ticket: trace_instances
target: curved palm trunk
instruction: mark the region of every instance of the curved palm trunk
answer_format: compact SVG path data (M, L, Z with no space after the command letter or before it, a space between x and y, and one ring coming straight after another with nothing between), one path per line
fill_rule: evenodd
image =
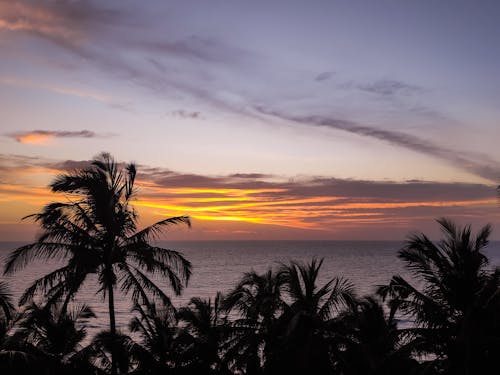
M114 306L114 293L113 284L108 285L108 303L110 326L110 333L113 339L111 349L112 364L111 373L113 375L117 375L116 356L116 350L115 346L116 330L115 311Z

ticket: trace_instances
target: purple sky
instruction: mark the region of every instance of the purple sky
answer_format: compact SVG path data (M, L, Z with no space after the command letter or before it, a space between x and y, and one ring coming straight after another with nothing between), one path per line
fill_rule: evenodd
M278 198L259 191L258 197L245 195L238 202L266 202L270 200L311 199L310 188L319 185L322 190L313 194L316 202L339 193L324 181L365 186L363 195L342 189L343 198L352 203L411 201L411 210L404 212L377 207L377 221L366 220L373 212L348 213L353 220L340 231L332 201L327 215L304 215L307 210L318 213L318 206L309 202L292 212L280 206L277 213L295 215L293 220L283 223L283 216L233 207L209 208L201 213L188 205L162 206L147 212L148 217L179 213L197 216L201 227L220 227L219 237L237 237L253 231L268 239L275 223L279 236L321 238L374 237L383 230L386 238L401 236L443 214L471 223L500 222L494 187L500 182L500 150L498 146L500 122L500 4L495 1L250 1L150 1L146 4L129 1L52 1L48 2L0 1L0 98L1 128L0 233L24 233L17 214L39 209L42 199L30 204L12 192L43 188L59 169L52 166L67 160L85 161L105 149L122 161L135 161L144 167L173 172L178 179L167 181L177 188L200 188L200 181L185 176L203 177L202 187L249 189L256 185L281 189ZM377 199L364 184L375 184L383 195ZM246 176L245 185L234 186L234 175ZM145 184L166 185L148 174ZM199 228L194 237L211 238ZM433 203L448 201L439 211ZM468 187L467 199L462 199L464 186ZM443 185L450 195L442 195Z

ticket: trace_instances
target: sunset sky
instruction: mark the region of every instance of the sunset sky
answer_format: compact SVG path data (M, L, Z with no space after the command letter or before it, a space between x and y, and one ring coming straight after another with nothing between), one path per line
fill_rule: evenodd
M435 233L433 219L444 215L477 226L491 222L496 228L492 237L500 240L500 206L495 189L500 182L500 5L499 1L334 1L54 1L0 1L0 240L23 240L32 238L37 228L20 218L38 211L45 202L66 198L49 193L47 185L56 174L85 165L96 154L107 150L119 161L137 163L139 169L137 206L145 224L168 216L189 214L193 219L193 229L174 229L166 239L400 239L416 229Z

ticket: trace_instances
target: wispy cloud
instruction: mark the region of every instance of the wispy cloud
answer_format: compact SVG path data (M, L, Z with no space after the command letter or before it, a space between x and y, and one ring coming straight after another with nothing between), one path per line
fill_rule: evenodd
M16 132L7 134L5 136L15 139L18 143L32 144L45 145L51 140L55 138L91 138L102 137L105 135L100 135L92 131L88 130L74 131L52 130L35 130L31 131Z
M389 96L402 95L406 96L416 94L424 93L424 89L416 85L411 84L398 80L383 79L385 80L379 80L372 83L362 84L358 84L357 88L363 91L374 94L385 96Z
M106 8L107 4L99 3L99 7L89 2L34 3L27 1L15 0L11 2L0 3L0 30L25 33L53 43L69 53L111 76L146 89L156 95L160 94L166 97L175 97L185 95L231 113L249 113L240 105L235 105L219 94L213 88L213 75L222 70L225 74L235 68L239 69L243 66L250 66L249 52L238 46L229 45L216 38L195 35L166 37L152 32L148 35L135 29L140 25L141 30L148 27L147 20L141 19L136 13ZM179 70L179 62L182 62L182 70ZM124 105L112 105L120 108Z
M89 30L96 31L96 27L112 23L119 15L118 11L99 8L95 7L89 2L33 2L16 0L0 2L0 29L12 31L21 31L45 38L47 38L61 45L70 46L75 46L85 41Z
M0 76L0 84L7 85L13 87L26 87L50 91L62 95L77 97L104 103L114 107L125 106L127 105L123 103L119 103L114 99L106 95L93 91L57 86L42 82L36 82L16 77Z
M257 109L260 113L276 117L284 120L302 124L329 128L343 131L375 139L443 160L458 168L493 182L497 182L500 176L500 168L499 163L485 155L475 153L459 152L439 145L429 140L407 133L362 125L354 122L327 116L297 116L267 109L259 106Z

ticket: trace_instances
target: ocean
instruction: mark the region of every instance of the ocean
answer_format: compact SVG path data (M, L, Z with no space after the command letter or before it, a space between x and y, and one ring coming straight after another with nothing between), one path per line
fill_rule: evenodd
M399 274L406 277L410 276L396 255L403 243L396 241L192 241L188 242L168 241L159 243L160 246L180 251L193 265L193 275L181 296L175 298L170 291L174 303L177 307L188 304L190 297L213 298L218 291L227 292L236 284L244 273L253 270L264 273L270 266L276 268L283 263L288 264L291 260L307 262L315 257L324 261L320 274L318 286L336 276L341 276L348 279L354 284L359 295L365 295L373 293L378 285L388 283L393 275ZM2 276L1 279L8 282L16 301L26 287L37 278L53 270L59 264L55 262L45 263L34 261L23 270L11 276ZM107 328L108 324L107 306L100 295L95 295L98 288L94 280L89 279L78 295L77 301L91 305L98 318L91 321L89 332ZM119 294L116 299L117 325L125 332L131 316L130 310L132 306L130 299ZM500 242L491 242L486 251L493 266L500 266ZM0 261L3 266L3 261L10 251L24 244L20 242L0 242Z

